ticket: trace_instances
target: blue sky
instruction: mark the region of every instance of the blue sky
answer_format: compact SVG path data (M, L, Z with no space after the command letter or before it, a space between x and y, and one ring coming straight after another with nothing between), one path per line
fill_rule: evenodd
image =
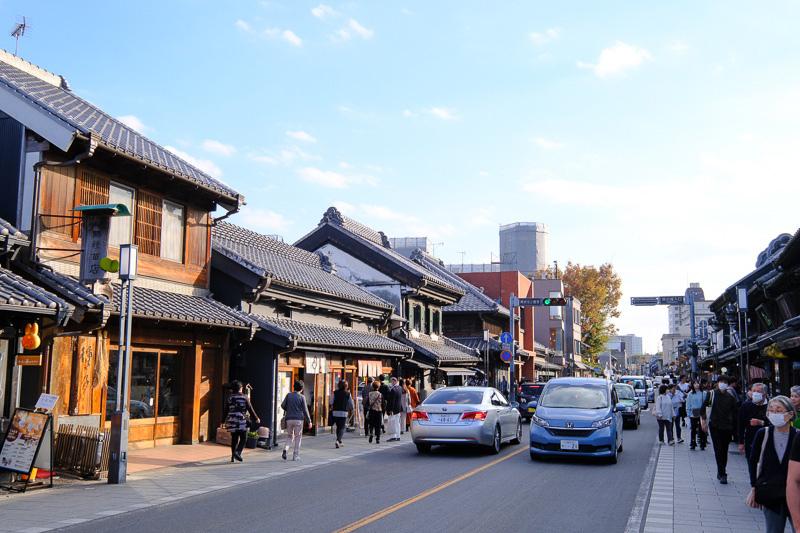
M689 281L699 281L710 299L753 269L757 255L779 234L798 230L800 81L799 3L783 1L762 4L749 2L497 2L449 1L321 3L317 2L83 1L0 0L0 11L8 29L0 47L14 52L13 25L23 14L32 21L30 32L19 41L19 56L67 79L74 92L243 193L248 205L230 221L292 242L315 227L326 208L334 204L349 216L391 236L429 236L444 262L483 262L498 254L498 225L517 221L542 222L549 226L549 260L597 265L612 261L624 284L619 331L644 336L645 351L654 352L667 328L666 308L630 308L630 296L681 295Z

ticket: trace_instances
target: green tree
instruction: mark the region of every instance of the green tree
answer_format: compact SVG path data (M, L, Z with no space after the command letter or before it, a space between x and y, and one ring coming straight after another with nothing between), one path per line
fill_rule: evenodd
M585 266L575 263L569 262L562 272L558 272L564 284L565 296L577 298L581 303L581 323L582 341L588 346L583 355L587 363L597 366L597 355L604 350L610 336L616 334L616 328L612 320L620 316L618 306L621 296L621 280L610 263L606 263L597 268L593 266Z

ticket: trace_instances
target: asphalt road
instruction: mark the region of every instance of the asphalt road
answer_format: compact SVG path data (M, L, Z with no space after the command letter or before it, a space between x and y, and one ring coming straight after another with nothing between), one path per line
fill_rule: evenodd
M381 452L281 476L126 514L124 520L110 518L72 527L68 531L109 531L122 532L163 531L259 531L348 532L500 531L573 532L585 531L620 532L625 531L653 450L657 424L645 410L639 430L624 430L624 449L616 465L583 460L531 461L528 451L527 423L522 445L504 445L499 455L489 455L480 450L436 448L428 455L419 455L411 443Z

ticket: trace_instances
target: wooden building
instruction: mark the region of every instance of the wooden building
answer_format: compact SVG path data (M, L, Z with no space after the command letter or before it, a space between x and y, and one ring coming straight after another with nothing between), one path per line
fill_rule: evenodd
M0 179L4 193L0 199L0 214L29 236L31 252L18 257L13 268L76 306L70 322L42 342L51 350L38 387L62 397L56 413L61 423L108 424L108 416L114 405L119 329L119 283L114 274L93 283L81 283L79 260L95 252L85 250L77 207L123 203L132 216L112 218L108 235L108 258L117 259L120 244L138 244L138 279L134 282L132 364L130 380L131 448L176 443L193 443L211 438L223 404L221 384L227 382L230 345L251 338L257 326L209 298L211 212L218 208L229 213L237 212L244 199L236 192L71 92L65 79L0 50Z

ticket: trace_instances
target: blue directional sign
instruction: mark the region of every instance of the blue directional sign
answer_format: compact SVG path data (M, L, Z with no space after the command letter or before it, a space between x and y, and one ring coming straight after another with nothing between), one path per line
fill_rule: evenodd
M510 344L514 341L510 333L506 332L504 332L503 334L502 332L500 339L502 343L506 344Z

